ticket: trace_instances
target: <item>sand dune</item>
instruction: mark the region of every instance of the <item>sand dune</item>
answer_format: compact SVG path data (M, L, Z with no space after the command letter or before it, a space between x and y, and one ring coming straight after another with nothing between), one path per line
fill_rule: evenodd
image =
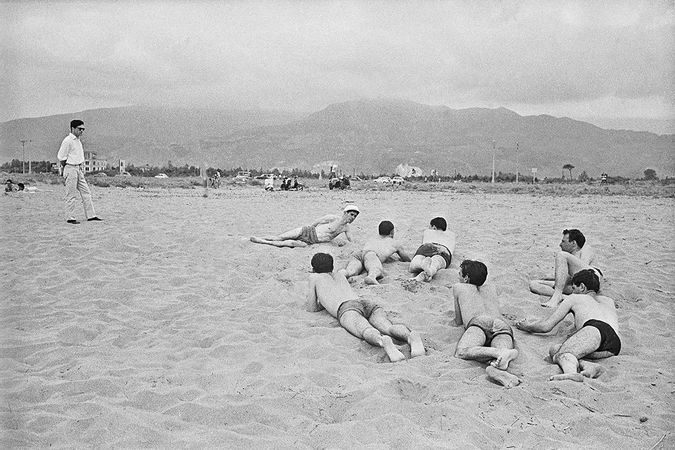
M2 361L1 447L347 448L674 448L673 343L674 258L672 198L585 195L580 197L507 194L397 191L310 191L265 193L259 187L225 188L204 197L201 189L147 189L93 188L96 209L106 221L72 226L63 221L61 186L40 185L41 191L0 196L3 253L0 345ZM545 381L559 370L545 359L549 345L568 336L573 325L569 317L547 337L515 332L520 356L510 367L525 383L509 391L487 380L484 365L452 357L461 329L451 325L454 312L450 286L457 281L457 267L463 258L481 259L489 266L489 281L497 285L503 312L510 319L547 315L527 286L530 278L550 274L562 228L580 228L597 250L607 281L605 293L616 299L624 343L621 355L601 362L608 371L600 378L582 383ZM428 355L392 365L383 352L351 336L326 313L307 313L303 308L310 257L317 251L328 251L343 265L351 252L373 235L380 220L391 219L410 252L416 248L430 217L444 215L459 237L453 265L428 284L408 284L407 263L389 263L383 286L370 287L360 279L353 285L361 296L376 300L423 336ZM283 249L249 243L248 236L284 231L340 209L349 201L357 202L362 212L353 225L355 244Z

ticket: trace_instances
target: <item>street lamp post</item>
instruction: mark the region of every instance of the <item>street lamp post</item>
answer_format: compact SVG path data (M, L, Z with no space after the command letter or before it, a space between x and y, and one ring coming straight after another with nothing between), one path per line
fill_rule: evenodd
M492 174L491 183L494 184L495 182L495 140L492 141L493 146L492 165Z
M30 143L32 141L29 139L22 139L20 141L22 145L22 173L25 174L25 145L26 143ZM30 172L30 162L29 164L29 174Z
M516 145L516 183L520 182L519 181L519 142L517 142Z

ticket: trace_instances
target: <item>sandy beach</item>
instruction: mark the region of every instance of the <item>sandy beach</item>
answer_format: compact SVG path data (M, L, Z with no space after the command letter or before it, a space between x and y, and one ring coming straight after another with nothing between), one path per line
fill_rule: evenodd
M673 198L613 195L550 196L541 194L391 190L264 192L260 186L225 187L203 196L204 189L92 187L95 207L104 222L66 225L63 215L63 186L38 183L36 192L0 196L3 260L0 311L1 398L0 448L364 448L368 449L487 448L675 448L674 346L675 255L672 236L675 223ZM553 274L553 256L564 228L580 228L597 251L606 280L604 292L617 302L623 345L620 356L600 361L607 373L584 383L546 381L560 369L546 359L549 345L563 340L574 329L571 315L547 336L514 332L520 355L510 366L524 383L508 390L486 379L484 364L453 358L455 346L464 329L453 326L452 284L458 281L457 266L465 257L485 261L507 320L550 314L528 289L528 280ZM311 257L317 250L332 253L339 267L376 232L380 220L392 220L398 237L413 253L430 218L443 215L459 238L451 269L441 271L431 283L409 284L408 263L388 263L382 286L366 286L360 277L352 286L363 297L379 301L393 316L421 333L428 354L392 365L381 350L351 336L328 313L310 313L303 310ZM250 243L249 236L272 234L303 225L327 213L339 213L347 202L357 203L362 212L353 225L354 242L341 247L335 243L284 250Z

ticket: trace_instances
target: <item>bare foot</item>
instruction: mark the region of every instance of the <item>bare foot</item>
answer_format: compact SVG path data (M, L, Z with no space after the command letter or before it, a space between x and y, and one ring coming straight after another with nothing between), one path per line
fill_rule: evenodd
M562 293L557 292L553 294L553 295L549 300L549 301L545 303L541 303L541 306L546 307L554 308L558 306L558 304L562 301L563 297Z
M421 356L425 354L425 349L421 337L418 333L413 331L410 334L408 338L408 342L410 346L411 352L411 358L414 357Z
M371 285L375 285L379 284L377 280L369 276L366 276L364 279L365 284Z
M583 382L584 376L579 373L568 373L566 374L564 373L562 374L550 376L548 380L551 381L557 381L570 380L578 382Z
M507 388L511 388L517 386L523 381L516 376L504 370L500 370L492 366L487 366L486 371L488 378Z
M382 344L385 351L391 362L397 362L405 359L405 356L397 349L392 340L390 336L382 336Z
M590 378L597 378L605 372L605 369L601 365L587 361L580 360L579 365L581 369L581 375Z
M504 349L501 353L495 360L490 363L491 366L503 371L507 369L510 362L518 356L518 351L515 349Z

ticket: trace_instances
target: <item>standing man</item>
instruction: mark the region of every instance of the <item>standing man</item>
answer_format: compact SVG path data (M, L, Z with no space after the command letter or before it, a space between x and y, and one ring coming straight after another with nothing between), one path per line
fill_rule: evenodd
M62 168L62 174L65 179L66 193L66 198L65 202L67 223L72 224L79 224L80 222L75 219L75 211L78 198L78 193L81 198L85 212L85 215L88 221L101 221L101 219L96 215L93 204L90 190L84 176L82 165L85 161L83 148L80 137L85 129L83 120L76 119L70 122L70 134L65 137L58 152L57 157Z
M532 280L530 283L530 289L533 293L551 297L548 301L541 306L556 308L563 298L563 294L572 294L572 285L571 281L574 274L585 269L592 269L601 280L603 276L601 271L595 266L595 255L594 251L589 244L586 244L586 238L580 230L576 229L565 229L560 244L561 251L557 252L555 256L555 274L553 278L538 280Z

